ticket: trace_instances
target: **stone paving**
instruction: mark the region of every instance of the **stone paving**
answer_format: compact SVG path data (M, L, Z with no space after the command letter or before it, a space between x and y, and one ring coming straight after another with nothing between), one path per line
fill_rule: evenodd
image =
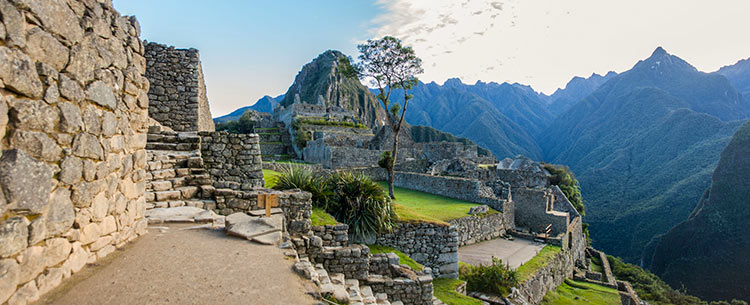
M545 245L545 244L523 239L508 240L501 238L495 239L466 246L459 248L458 255L459 261L468 263L472 265L489 264L492 262L492 257L497 257L512 268L517 268L534 257Z

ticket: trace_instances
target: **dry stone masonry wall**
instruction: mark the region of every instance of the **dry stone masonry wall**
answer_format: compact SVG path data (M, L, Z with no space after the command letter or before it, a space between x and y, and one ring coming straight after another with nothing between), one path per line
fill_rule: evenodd
M55 0L0 0L0 184L0 303L23 304L34 301L85 266L106 256L146 231L145 211L146 141L149 82L144 75L146 67L139 25L135 18L122 16L113 9L111 1Z
M503 215L501 214L490 214L492 215L480 216L469 216L456 219L450 221L450 224L455 227L458 234L458 245L463 246L499 237L505 235L507 230L511 230L514 228L506 227Z
M428 223L402 223L392 232L379 235L377 239L377 244L391 247L400 251L424 266L432 269L432 274L436 277L445 277L458 278L458 234L455 227Z
M225 132L200 132L201 140L201 151L205 167L211 177L216 188L226 188L247 190L264 186L259 138L258 134L232 134Z
M152 84L148 92L150 103L148 115L163 125L171 128L176 131L214 131L215 127L210 112L198 49L178 49L152 42L145 45L146 69L146 76Z

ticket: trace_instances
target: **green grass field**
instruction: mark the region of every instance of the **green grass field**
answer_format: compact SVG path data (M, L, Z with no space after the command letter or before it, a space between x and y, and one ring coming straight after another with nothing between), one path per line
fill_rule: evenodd
M368 245L372 254L381 253L387 253L392 252L399 256L400 260L400 264L404 264L416 271L421 271L425 268L420 264L415 261L402 252L386 246L378 245L370 244L372 245Z
M458 293L455 289L464 282L458 279L441 278L433 280L433 286L434 296L443 302L450 305L481 305L482 301Z
M517 271L518 282L523 283L529 279L540 269L550 262L549 261L562 251L561 247L557 246L547 245L533 258L519 267L516 271Z
M570 305L587 304L610 305L615 305L620 304L620 298L617 290L599 285L584 282L580 282L567 279L553 291L548 292L545 296L541 304L546 305Z
M459 218L469 216L468 213L471 207L478 206L479 204L427 193L396 187L394 189L396 198L394 207L401 221L406 222L429 222L443 224L447 224L448 221ZM387 182L378 182L383 189L387 190ZM500 213L491 209L491 213Z
M316 226L335 225L338 223L333 217L322 209L321 208L313 207L312 212L311 220L312 222L312 226Z
M264 177L265 185L266 188L272 188L277 182L277 178L280 174L281 173L271 170L263 169L263 173Z

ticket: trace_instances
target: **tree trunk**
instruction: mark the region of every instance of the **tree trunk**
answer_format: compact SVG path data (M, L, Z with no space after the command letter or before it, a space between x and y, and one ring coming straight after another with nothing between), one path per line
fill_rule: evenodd
M392 159L388 167L388 177L389 191L389 195L392 199L396 199L394 194L395 172L395 165L397 158L398 145L399 141L398 135L400 131L400 126L395 126L397 127L393 127L394 143L392 151Z

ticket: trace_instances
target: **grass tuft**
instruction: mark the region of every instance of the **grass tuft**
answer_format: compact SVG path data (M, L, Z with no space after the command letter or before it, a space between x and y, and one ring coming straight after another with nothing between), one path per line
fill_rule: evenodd
M388 253L392 252L399 256L400 260L400 264L404 264L408 266L412 269L416 271L420 271L425 270L423 266L402 252L387 246L377 245L371 244L373 245L366 245L369 247L372 254L383 253Z
M338 223L331 215L326 212L321 208L317 207L313 207L312 212L311 220L312 222L312 226L316 226L335 225Z
M533 258L519 267L517 270L516 269L519 283L523 283L529 279L538 272L541 268L545 266L556 256L562 251L561 247L551 245L547 245Z

